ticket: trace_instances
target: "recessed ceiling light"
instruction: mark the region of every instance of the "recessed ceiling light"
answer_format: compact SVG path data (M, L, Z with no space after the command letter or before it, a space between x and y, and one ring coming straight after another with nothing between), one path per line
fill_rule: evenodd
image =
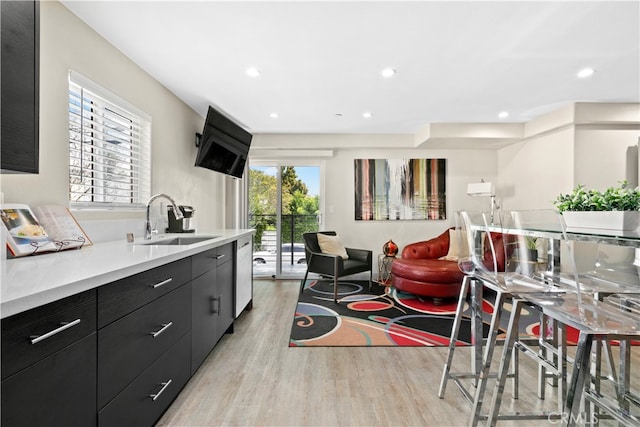
M372 113L370 112L366 112L362 114L363 118L368 119L372 117Z
M274 119L278 118L280 116L276 113L274 112L270 114L270 117Z
M251 67L246 70L246 74L250 77L255 78L259 77L261 73L258 69L254 67Z
M393 77L396 73L396 70L392 68L386 68L382 70L381 73L384 78L389 78Z
M499 119L500 118L504 118L502 119L509 117L509 112L505 111L503 111L498 114Z
M581 69L577 74L577 77L580 78L585 78L589 77L593 75L595 71L593 68L583 68L585 69Z

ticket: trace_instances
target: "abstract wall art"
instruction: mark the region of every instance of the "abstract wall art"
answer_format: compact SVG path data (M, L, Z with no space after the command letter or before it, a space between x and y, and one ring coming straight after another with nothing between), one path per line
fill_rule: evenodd
M369 221L374 220L446 220L446 159L354 159L355 181L355 220Z

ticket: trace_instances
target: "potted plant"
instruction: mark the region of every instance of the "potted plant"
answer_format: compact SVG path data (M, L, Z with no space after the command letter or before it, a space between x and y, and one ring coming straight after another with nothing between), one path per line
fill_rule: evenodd
M527 249L529 253L528 255L528 259L532 261L537 261L538 257L537 238L528 236L526 238L526 243Z
M619 187L609 187L603 192L596 190L588 190L582 185L577 186L571 193L559 195L553 203L562 214L568 227L622 230L635 230L640 223L640 191L636 188L629 188L627 181L622 181Z

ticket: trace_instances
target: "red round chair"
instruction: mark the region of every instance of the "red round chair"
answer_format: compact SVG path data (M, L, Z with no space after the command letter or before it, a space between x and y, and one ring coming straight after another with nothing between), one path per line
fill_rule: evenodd
M450 228L440 235L430 240L413 243L406 246L401 253L401 258L393 261L391 270L392 276L392 285L398 290L408 293L440 299L458 297L464 276L458 265L458 256L464 257L468 256L467 243L455 241L451 246L451 235L455 235L456 229ZM506 259L505 244L511 248L510 241L505 242L502 233L487 233L485 240L490 237L496 250L495 258L497 271L505 271ZM486 244L482 261L487 267L494 268L494 259L488 244ZM457 247L461 244L465 247Z
M392 276L392 284L397 290L413 294L441 299L458 297L464 275L459 269L457 260L439 259L448 255L450 246L450 228L443 233L432 239L407 245L403 250L400 258L393 261L391 270Z

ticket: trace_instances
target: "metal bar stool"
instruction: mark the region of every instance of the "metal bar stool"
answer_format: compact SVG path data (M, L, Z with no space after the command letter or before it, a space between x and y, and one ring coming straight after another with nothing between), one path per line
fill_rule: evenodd
M640 315L640 302L635 305L639 297L638 291L640 283L635 264L635 248L625 246L621 247L603 243L596 239L598 250L593 270L579 275L577 280L575 274L562 274L547 272L552 280L561 280L574 289L579 288L576 283L578 279L581 292L589 294L599 301L610 301L627 311ZM616 368L611 345L609 341L596 339L593 343L592 352L592 390L595 394L600 392L602 380L610 381L618 390L617 394L621 396L630 393L628 387L630 381L628 368L630 361L630 346L627 339L620 341L620 372L616 374ZM593 409L594 418L599 419L599 408L597 404ZM632 401L640 402L640 395L628 395ZM590 401L586 400L584 411L590 414ZM559 242L555 242L558 246L559 253ZM602 368L606 366L607 372Z
M559 399L557 411L507 415L499 414L499 411L510 361L505 362L504 358L511 358L514 350L521 350L526 354L534 359L549 371L555 373L557 378L558 396L564 396L567 385L567 364L565 331L564 327L559 327L558 340L558 348L553 351L554 357L550 359L517 341L517 333L521 314L524 308L536 306L529 304L526 299L516 298L513 303L507 334L504 344L502 357L497 373L497 380L488 415L484 417L487 425L494 426L498 419L543 419L547 420L560 418L563 406L563 400ZM476 425L479 417L473 416L471 424Z
M624 425L640 425L640 417L631 413L629 409L630 403L640 408L640 401L631 393L627 391L623 393L617 392L615 398L604 396L592 386L593 382L591 375L591 358L594 340L620 339L622 343L640 336L640 317L624 311L610 303L599 301L591 296L577 293L562 295L524 295L514 303L516 307L511 315L509 332L506 339L503 355L498 372L498 376L486 424L494 425L497 420L508 369L510 353L517 347L512 327L517 327L521 307L525 305L534 305L559 322L575 328L580 332L573 371L564 396L564 403L561 413L563 425L572 426L580 422L598 422L597 418L591 421L592 413L588 412L583 415L579 413L583 399L599 408ZM624 349L621 350L621 371L629 368Z
M460 380L465 379L471 379L475 387L486 360L493 356L494 345L490 344L496 342L499 329L501 310L506 295L501 292L496 292L495 307L490 323L487 339L482 338L482 327L478 328L475 326L482 325L482 288L485 283L479 278L469 274L464 277L456 311L446 361L444 367L438 394L438 398L444 398L447 384L449 380L453 381L468 401L474 404L474 395L464 385ZM472 354L471 372L451 372L452 364L463 316L464 309L466 302L466 296L470 292L472 296L472 313L471 332L473 349ZM512 377L514 398L517 398L517 372L513 372ZM483 340L488 343L483 353Z
M479 212L475 213L461 212L456 217L459 247L467 247L469 251L469 256L459 258L459 268L466 273L460 292L449 345L447 359L444 366L443 373L438 394L440 398L444 397L448 380L453 380L462 393L470 402L474 402L474 395L466 389L460 379L471 379L475 387L486 358L492 356L493 346L488 344L483 357L483 330L482 309L483 287L485 283L481 276L492 277L498 272L488 273L487 268L498 270L497 262L487 262L488 268L481 260L485 257L481 252L484 245L482 241L483 236L478 231L480 227L484 227L487 223L486 213ZM471 335L472 349L471 372L450 372L462 322L464 309L469 291L471 295ZM496 285L496 298L488 336L486 342L490 344L495 342L499 329L500 314L504 295ZM517 379L514 377L514 392L517 393ZM489 286L492 282L486 281Z
M514 255L521 257L527 255L518 253L518 240L502 233L502 218L498 215L498 226L490 224L486 214L478 213L460 212L461 226L467 239L470 255L468 259L462 259L459 263L461 269L467 273L459 299L446 362L444 368L439 391L439 397L443 398L449 378L455 382L467 398L473 402L471 425L476 425L482 417L481 411L487 380L497 376L490 372L490 366L497 340L501 315L504 309L505 301L519 293L538 292L555 292L556 288L524 274L512 272L508 273ZM451 373L451 367L460 325L464 305L468 289L472 288L472 319L481 324L481 290L483 286L496 292L496 297L487 340L487 346L483 356L481 330L474 330L472 325L472 342L474 346L474 355L472 359L472 373ZM464 378L471 378L477 382L477 387L472 400L471 394L459 381ZM509 376L514 379L514 398L518 397L517 383L518 379L517 358L516 353L512 353L514 357L514 370ZM544 381L547 376L546 369L540 370L538 394L540 398L544 398ZM554 349L545 342L544 335L536 340L543 353ZM546 367L555 375L558 375L558 368L550 364ZM496 228L496 232L484 231ZM540 322L544 324L543 316ZM536 415L535 418L543 418Z

